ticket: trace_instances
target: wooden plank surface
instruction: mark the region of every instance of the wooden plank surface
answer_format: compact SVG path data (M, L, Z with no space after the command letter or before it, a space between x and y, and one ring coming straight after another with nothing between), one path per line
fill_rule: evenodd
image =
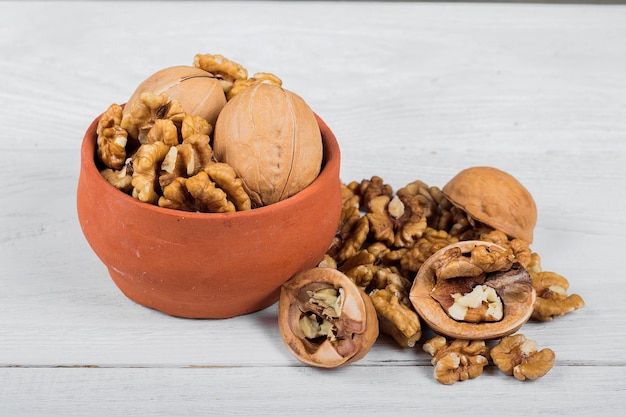
M623 251L626 246L626 93L626 6L372 2L54 2L0 1L0 102L0 177L4 179L0 199L0 416L120 415L319 415L321 411L347 415L429 413L479 415L612 415L625 406L626 379ZM383 336L363 360L342 370L324 371L301 365L284 347L276 325L277 307L230 320L186 320L166 316L131 302L119 292L81 234L75 207L80 141L89 123L112 102L124 102L143 78L163 67L190 63L197 52L221 53L245 65L251 72L270 71L282 77L285 86L305 98L337 135L342 151L342 180L351 181L379 175L396 189L416 179L441 187L463 167L492 164L513 174L533 193L540 213L532 249L541 255L543 268L560 273L570 280L570 291L584 297L586 308L547 323L528 322L521 332L557 353L556 367L541 380L523 384L490 367L482 377L447 387L434 381L429 356L420 349L402 349Z

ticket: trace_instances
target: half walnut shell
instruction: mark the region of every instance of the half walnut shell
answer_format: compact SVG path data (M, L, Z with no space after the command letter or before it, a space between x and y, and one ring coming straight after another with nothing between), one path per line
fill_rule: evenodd
M442 248L426 260L416 275L410 293L410 300L416 311L428 326L437 333L451 338L475 340L497 339L516 332L531 317L536 296L529 273L503 248L491 242L479 241L463 241ZM479 257L497 259L492 263L473 261ZM460 275L449 274L450 269L457 269ZM476 269L465 267L473 262ZM511 257L509 262L501 262L507 257Z
M533 198L529 191L515 178L509 174L496 168L483 166L466 168L460 172L447 183L442 189L443 194L455 205L480 222L503 232L512 237L522 239L529 243L533 242L533 234L537 219L537 209Z
M317 267L298 274L282 285L278 308L278 319L280 332L286 346L297 359L309 365L326 368L333 368L346 365L363 358L369 351L379 335L379 326L376 311L370 298L345 275L336 269L323 267Z

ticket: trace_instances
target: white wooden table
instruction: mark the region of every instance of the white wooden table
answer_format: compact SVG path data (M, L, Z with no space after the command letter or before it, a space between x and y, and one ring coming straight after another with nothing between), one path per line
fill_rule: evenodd
M624 251L626 247L626 6L380 3L250 2L12 2L0 2L0 179L0 416L24 416L367 415L536 415L615 415L626 406L626 333ZM380 176L396 189L416 179L441 187L463 167L489 164L513 174L533 193L540 213L532 249L541 255L543 268L563 274L586 302L585 308L547 323L529 322L520 332L557 352L556 366L542 379L522 383L490 366L480 378L445 387L434 380L429 355L419 349L402 349L383 336L363 360L347 367L329 371L304 366L287 351L278 332L276 305L254 314L226 320L187 320L170 317L137 305L122 296L83 237L76 217L75 200L81 138L90 122L111 103L125 101L139 82L159 68L191 62L196 53L221 53L253 71L270 71L282 77L285 87L301 94L334 131L342 148L342 180L348 181Z

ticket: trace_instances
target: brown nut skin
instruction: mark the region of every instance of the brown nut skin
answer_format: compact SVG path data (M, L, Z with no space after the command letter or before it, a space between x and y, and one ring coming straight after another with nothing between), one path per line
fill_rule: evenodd
M463 241L446 246L428 258L417 273L410 291L409 298L416 311L428 326L437 333L454 339L483 340L497 339L514 333L526 323L531 316L536 298L536 293L529 278L520 280L513 286L509 288L504 285L500 285L496 290L504 303L504 314L501 320L494 322L482 322L476 323L457 321L450 317L438 302L430 295L436 283L435 271L432 266L435 261L440 258L451 248L458 247L464 253L470 252L474 247L483 245L503 249L494 243L482 241Z
M372 302L368 295L358 288L354 282L341 272L333 268L323 267L317 267L299 273L282 285L278 308L278 321L280 333L286 346L297 359L306 364L317 367L326 368L334 368L347 365L363 358L369 351L375 342L379 334L379 325L376 312ZM344 292L344 301L340 316L332 322L339 329L337 333L346 335L345 345L341 345L326 338L322 340L308 340L300 327L299 320L303 314L309 311L302 311L303 306L302 299L307 297L305 292L330 287L337 289L342 288Z
M292 196L312 183L319 174L323 158L323 150L320 132L313 112L303 99L294 93L272 84L258 83L242 91L226 104L220 114L216 124L213 147L217 159L232 166L243 181L246 192L250 195L254 207L268 205Z
M533 198L529 191L515 178L506 172L493 167L478 166L464 169L449 181L442 189L443 194L455 205L480 222L499 230L512 237L522 239L529 243L533 242L533 234L537 219L537 209Z
M160 70L150 76L139 85L126 104L125 110L133 109L133 103L139 99L142 93L149 92L156 94L167 93L170 100L176 100L180 102L186 114L203 117L211 126L215 126L218 115L226 103L226 97L220 82L213 74L191 66L175 66Z

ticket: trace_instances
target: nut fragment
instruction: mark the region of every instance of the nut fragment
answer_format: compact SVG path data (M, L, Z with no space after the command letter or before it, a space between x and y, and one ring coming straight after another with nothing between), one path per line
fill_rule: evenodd
M491 350L491 356L494 363L501 371L508 375L512 375L517 379L522 381L527 380L532 380L546 375L553 366L555 359L555 353L547 347L538 352L537 343L533 340L529 340L522 334L516 334L504 338L495 346Z
M157 94L150 91L146 91L141 94L131 102L127 103L121 123L121 127L128 131L129 136L137 140L143 144L150 143L148 139L148 134L158 119L168 119L176 123L180 123L183 119L185 114L182 106L180 102L170 98L166 92Z
M118 189L126 193L130 193L133 189L132 182L132 158L127 158L127 159L123 167L119 170L115 170L110 168L106 168L100 171L101 175L111 184Z
M484 368L488 363L489 350L484 341L459 339L449 342L442 336L437 336L424 343L423 347L424 351L430 354L434 358L430 362L435 366L434 371L435 379L440 383L449 385L457 382L475 378L481 375Z
M189 177L179 176L163 187L163 194L158 200L158 205L162 207L187 211L218 213L241 211L250 209L250 200L243 188L241 181L230 166L222 163L212 163L205 166L203 170Z
M417 239L421 237L427 226L427 221L417 199L408 198L400 199L397 195L392 198L386 195L379 195L369 201L370 212L365 215L370 224L370 231L374 234L376 241L382 242L389 246L399 248L412 246Z
M171 147L160 141L154 143L141 145L133 157L133 169L132 184L133 188L132 195L141 201L153 204L157 202L159 197L158 191L160 187L158 179L158 174L162 163Z
M388 288L374 290L370 295L371 299L378 315L379 324L381 332L390 335L401 347L413 347L421 337L422 333L420 320L417 314L410 306L400 302L399 296Z
M457 206L466 212L474 219L503 232L510 236L522 239L529 243L533 242L533 234L537 219L537 210L534 200L529 192L516 178L505 172L493 167L472 167L461 171L446 184L442 190L445 196Z
M298 274L282 285L278 308L279 329L285 345L297 359L312 366L330 368L347 365L364 357L370 349L378 336L379 327L375 309L369 297L361 290L345 275L336 269L321 267L317 267Z
M219 54L195 54L193 65L215 76L219 79L224 92L227 92L232 89L234 83L238 80L246 80L248 76L247 70L241 65Z
M544 271L530 274L537 294L537 298L532 316L535 319L541 321L548 321L585 306L584 300L577 294L568 295L567 291L569 287L569 283L566 278L553 272Z
M126 130L121 127L122 113L122 107L117 104L111 104L99 119L97 127L97 153L100 160L109 168L117 170L121 169L125 162L126 158L126 149L128 134Z
M282 86L282 80L273 74L269 73L255 73L251 78L245 79L239 79L235 80L233 84L231 89L227 91L227 100L231 100L233 98L238 94L245 89L254 85L258 83L262 83L271 84L278 86Z
M461 276L456 278L438 279L436 273L436 266L439 260L447 258L451 252L460 249L463 254L471 253L477 247L484 256L483 247L488 247L491 252L506 251L493 243L480 241L463 241L443 248L426 260L415 277L410 293L410 299L415 309L422 319L436 332L452 338L474 340L499 338L517 331L529 318L532 312L536 296L529 274L519 263L514 263L509 269L488 272L475 276ZM498 297L491 296L483 297L480 293L472 294L476 285L486 285L493 288ZM476 308L469 308L465 299L460 305L454 305L466 295L469 299L477 295L480 302ZM493 322L501 313L497 311L500 299L502 304L502 317ZM484 266L489 269L493 264L488 262ZM461 311L463 315L463 320L458 320Z

